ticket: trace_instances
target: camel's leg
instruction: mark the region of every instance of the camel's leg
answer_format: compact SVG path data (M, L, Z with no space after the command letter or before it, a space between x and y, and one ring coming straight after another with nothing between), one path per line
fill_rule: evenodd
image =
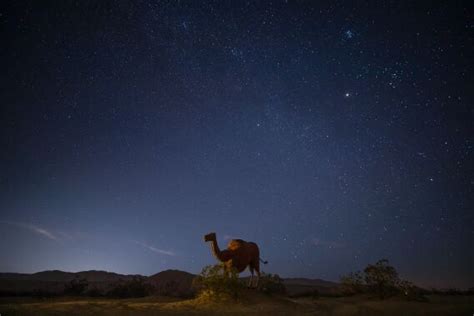
M254 269L255 267L256 274L257 272L256 283L255 288L258 288L259 282L260 277L261 275L259 267L259 263L257 260L257 264L256 262Z
M258 288L260 276L260 273L257 269L256 273L257 272L256 280L256 284L255 284L254 288Z
M233 260L230 260L226 262L224 266L224 271L225 275L223 275L227 278L230 278L232 269L233 268L232 261Z
M248 286L246 287L251 288L252 286L254 275L254 270L250 265L249 268L251 275L249 279Z

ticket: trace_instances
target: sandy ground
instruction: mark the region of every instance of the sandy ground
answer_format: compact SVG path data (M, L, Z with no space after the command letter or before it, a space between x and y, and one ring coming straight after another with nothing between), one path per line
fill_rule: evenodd
M151 297L136 299L72 298L37 299L21 298L1 298L0 303L0 316L22 315L164 315L262 315L382 315L474 315L474 296L429 296L427 302L417 302L392 299L382 301L363 296L336 298L304 298L292 299L284 297L272 297L264 295L247 295L236 301L215 302L204 299L179 300L165 297Z

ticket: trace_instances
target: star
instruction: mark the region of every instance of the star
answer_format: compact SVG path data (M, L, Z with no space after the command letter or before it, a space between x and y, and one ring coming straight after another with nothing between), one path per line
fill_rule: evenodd
M354 33L350 30L346 30L344 33L344 34L347 40L348 39L352 39L354 35Z

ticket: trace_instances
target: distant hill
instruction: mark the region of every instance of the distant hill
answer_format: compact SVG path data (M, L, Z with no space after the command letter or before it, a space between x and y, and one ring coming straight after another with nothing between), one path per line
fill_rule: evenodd
M140 277L140 275L124 275L110 272L93 270L78 272L75 273L71 272L66 272L58 270L49 270L31 274L15 273L0 273L0 280L29 280L33 281L54 282L69 282L76 278L84 278L91 282L110 282L124 280L129 280L135 277Z
M192 282L196 275L184 271L176 270L168 270L157 273L148 277L140 275L125 275L111 272L94 270L77 272L76 273L57 270L51 270L31 274L17 273L0 273L0 296L17 295L31 295L38 292L51 295L62 294L66 284L77 278L82 279L86 279L90 286L102 291L106 291L120 282L128 281L137 278L141 278L153 288L153 294L160 295L186 297L194 295L194 291L192 287ZM316 291L322 294L333 294L338 292L339 288L337 283L327 281L319 279L295 278L282 279L287 289L288 294L294 296L304 295Z
M125 275L109 272L92 270L73 273L74 272L66 272L58 270L50 270L31 274L17 273L0 273L0 296L17 295L30 295L34 294L55 295L62 294L66 284L75 279L86 279L89 285L105 291L114 284L118 282L127 281L131 280L136 277L146 278L139 275Z

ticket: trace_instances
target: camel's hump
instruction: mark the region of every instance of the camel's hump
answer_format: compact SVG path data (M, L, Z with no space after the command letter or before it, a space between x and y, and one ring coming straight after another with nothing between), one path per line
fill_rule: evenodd
M230 240L227 247L228 249L232 250L236 249L240 247L247 242L243 241L245 240L239 239L232 239L234 240Z

